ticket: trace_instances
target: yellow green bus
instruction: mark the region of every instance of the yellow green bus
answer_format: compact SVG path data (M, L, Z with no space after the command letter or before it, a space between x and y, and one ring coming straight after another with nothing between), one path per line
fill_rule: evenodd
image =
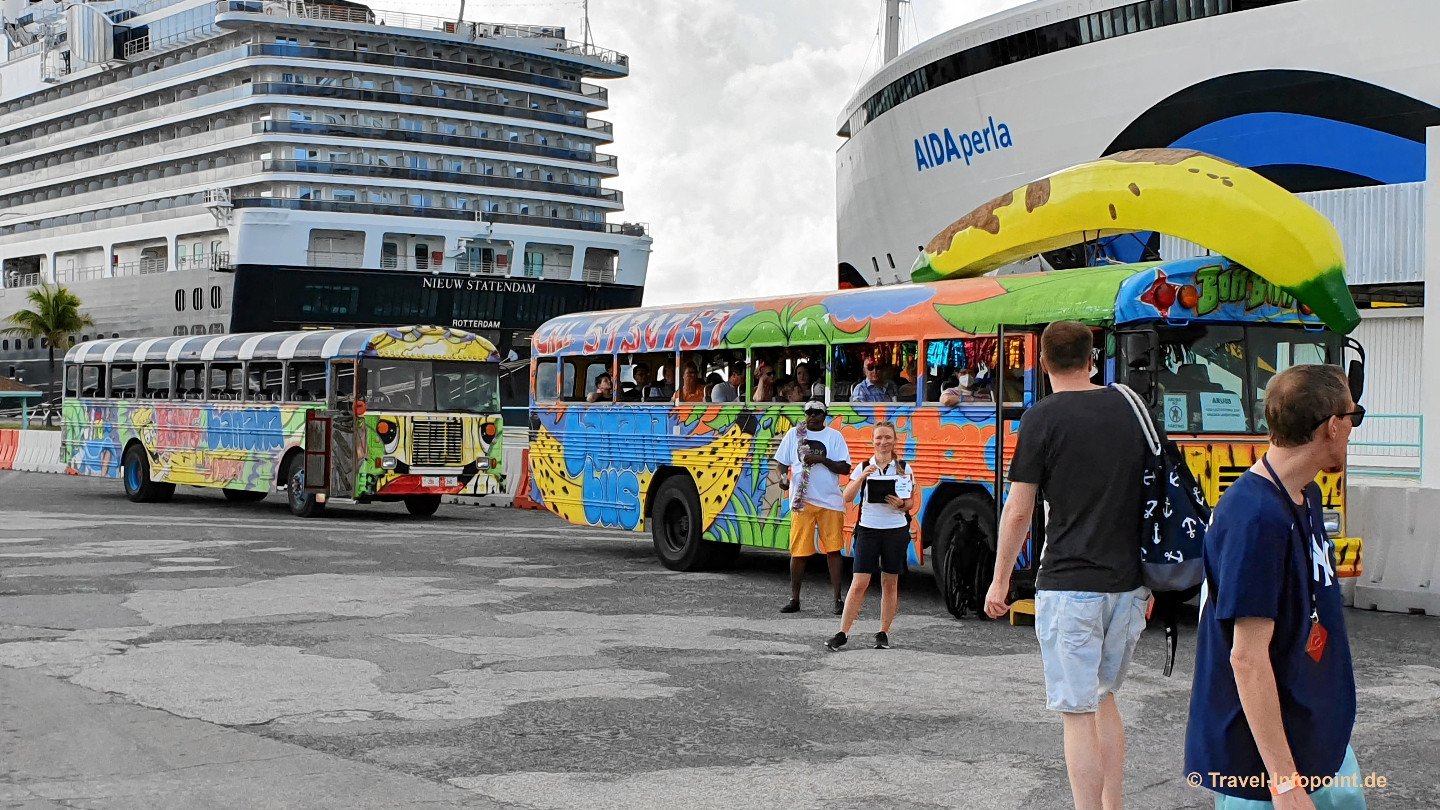
M169 501L178 485L219 488L230 501L255 501L282 490L292 513L305 518L321 512L327 503L403 502L412 515L433 515L445 495L494 493L501 488L501 422L499 400L499 356L493 344L467 331L427 326L98 340L71 347L64 361L63 454L71 473L122 479L126 495L134 502Z

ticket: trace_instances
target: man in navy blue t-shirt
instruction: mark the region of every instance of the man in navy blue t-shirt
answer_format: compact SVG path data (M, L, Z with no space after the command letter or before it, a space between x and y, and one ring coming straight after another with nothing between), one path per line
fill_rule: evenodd
M1263 400L1271 445L1265 455L1228 489L1216 507L1206 538L1197 657L1186 742L1186 780L1217 792L1216 808L1272 807L1287 810L1334 807L1335 788L1316 791L1317 781L1356 768L1349 742L1356 714L1356 693L1339 584L1315 478L1322 471L1339 469L1345 462L1349 435L1365 414L1352 400L1344 374L1335 366L1305 365L1284 370L1270 381Z

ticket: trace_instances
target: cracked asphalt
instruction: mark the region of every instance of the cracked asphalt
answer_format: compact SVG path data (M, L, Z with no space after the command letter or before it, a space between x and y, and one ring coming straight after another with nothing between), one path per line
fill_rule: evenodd
M787 596L785 558L755 551L727 572L674 573L656 563L647 535L575 528L546 513L445 505L434 519L414 519L397 506L338 507L309 522L291 518L279 499L231 505L215 492L181 488L171 504L131 505L114 482L0 471L0 804L7 808L384 807L568 808L1023 808L1068 808L1059 717L1044 710L1039 656L1031 629L947 616L925 570L906 576L891 650L821 648L838 623L824 608L827 585L817 564L800 615L777 613ZM1387 777L1387 787L1370 791L1370 808L1440 808L1440 624L1433 618L1351 611L1346 618L1357 660L1360 712L1354 743L1363 770ZM1185 631L1175 678L1161 678L1162 635L1147 632L1119 699L1129 731L1128 807L1197 810L1213 806L1208 794L1186 786L1180 756L1193 658L1193 628ZM866 603L854 640L867 641L879 617L877 592Z

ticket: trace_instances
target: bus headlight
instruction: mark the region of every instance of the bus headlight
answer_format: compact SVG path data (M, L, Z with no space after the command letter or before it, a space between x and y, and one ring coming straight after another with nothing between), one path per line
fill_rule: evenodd
M381 468L385 470L395 470L398 461L392 456L385 456L381 458L380 463Z
M1332 538L1338 537L1341 533L1342 521L1341 513L1334 510L1324 510L1323 517L1325 530L1328 536Z
M479 459L476 463L478 470L487 470L491 468L491 461L488 459Z

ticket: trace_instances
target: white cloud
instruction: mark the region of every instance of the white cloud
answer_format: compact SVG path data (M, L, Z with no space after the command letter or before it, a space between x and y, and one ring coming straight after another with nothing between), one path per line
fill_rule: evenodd
M649 222L654 240L645 298L647 305L834 289L836 260L834 155L840 144L834 122L863 75L875 71L880 55L875 37L883 3L870 0L590 0L591 22L597 44L631 56L631 76L609 83L611 109L597 116L614 122L617 142L600 150L619 156L621 175L609 184L624 191L626 211L611 219ZM1020 0L917 0L906 7L915 19L905 24L907 45L993 12L1020 4ZM580 2L505 0L493 3L471 1L466 11L469 19L565 25L570 39L581 38ZM417 12L448 16L458 11L458 1L418 0L405 4Z

